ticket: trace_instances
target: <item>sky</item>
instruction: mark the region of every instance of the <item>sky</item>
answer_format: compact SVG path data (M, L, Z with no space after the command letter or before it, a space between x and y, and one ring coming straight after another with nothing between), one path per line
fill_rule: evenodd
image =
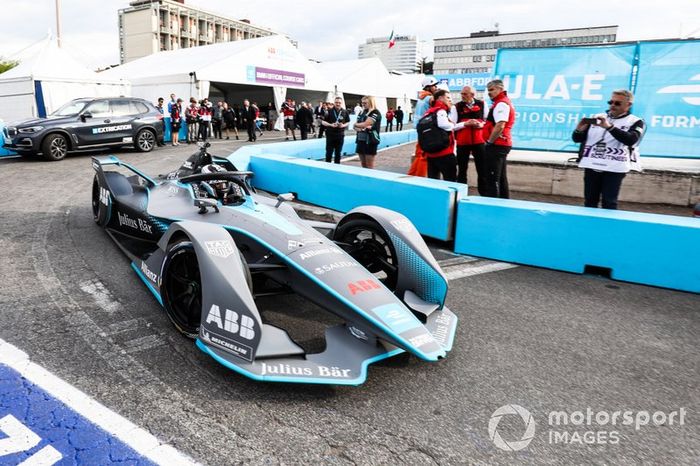
M185 0L186 4L234 19L249 18L252 23L284 33L299 43L300 51L309 58L324 61L357 58L357 46L370 37L389 36L393 28L396 35L417 35L422 41L442 37L468 36L470 32L494 29L496 22L501 33L614 25L618 25L618 41L695 37L700 39L700 0L624 0L595 0L563 2L559 0L506 0L475 2L460 0L430 1L431 9L416 1L388 2L357 0L350 2L331 2L327 0L290 1L286 0L239 1L231 0ZM80 61L95 69L118 64L118 10L129 6L129 0L60 0L62 37L63 45ZM0 15L0 58L5 59L56 31L55 0L3 0Z

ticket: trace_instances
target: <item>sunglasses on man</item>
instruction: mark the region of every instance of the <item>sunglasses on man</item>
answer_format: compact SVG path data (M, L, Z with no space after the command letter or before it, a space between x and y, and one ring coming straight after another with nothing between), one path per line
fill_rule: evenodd
M624 104L624 102L622 101L609 100L607 103L609 104L607 105L620 106Z

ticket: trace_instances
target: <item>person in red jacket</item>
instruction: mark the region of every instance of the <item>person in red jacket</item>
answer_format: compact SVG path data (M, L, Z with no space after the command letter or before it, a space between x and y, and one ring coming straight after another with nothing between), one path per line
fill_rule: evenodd
M456 160L454 150L454 131L464 127L464 122L454 124L449 118L449 114L452 107L451 95L448 90L440 89L433 94L433 103L426 113L426 115L436 113L438 127L445 131L449 131L450 143L446 148L438 152L434 153L425 152L427 160L427 173L429 178L439 179L441 174L444 181L456 181Z
M486 169L487 169L486 182L486 189L483 195L489 197L509 198L509 192L507 176L506 158L512 147L512 139L511 132L515 119L515 109L507 95L502 80L491 80L487 85L487 92L492 103L484 128Z
M385 132L388 132L393 131L393 124L394 116L395 116L393 108L389 108L385 115L386 119L386 125Z
M453 122L464 122L464 128L456 132L457 156L457 182L466 184L468 165L470 154L473 155L477 174L477 183L480 196L484 194L486 183L486 171L484 157L484 143L483 128L485 123L484 116L484 102L475 98L475 90L470 86L464 86L461 92L462 100L453 106L450 117Z

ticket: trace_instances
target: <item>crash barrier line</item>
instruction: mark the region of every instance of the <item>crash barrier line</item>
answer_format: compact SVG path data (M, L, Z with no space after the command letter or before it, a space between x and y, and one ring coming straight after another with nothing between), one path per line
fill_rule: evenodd
M700 219L542 203L467 196L458 201L456 220L455 252L458 253L576 273L593 272L608 272L611 279L700 293L700 250L697 245L700 234Z
M376 205L399 212L412 221L421 234L445 241L452 239L452 226L454 222L456 201L461 196L466 194L466 186L462 184L440 181L375 170L369 170L358 167L334 164L275 154L260 154L251 156L246 169L256 173L251 182L257 188L276 193L294 192L299 200L342 212L346 212L360 205ZM230 159L240 169L235 153Z
M26 353L0 338L0 378L3 382L3 388L0 392L0 426L2 446L0 450L0 464L53 464L63 459L62 464L106 464L114 462L128 461L143 464L184 465L196 465L195 461L108 408L32 361Z

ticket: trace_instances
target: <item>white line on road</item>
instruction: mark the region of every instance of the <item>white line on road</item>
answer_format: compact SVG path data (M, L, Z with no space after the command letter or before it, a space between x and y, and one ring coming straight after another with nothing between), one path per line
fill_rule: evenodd
M160 442L156 437L107 408L66 382L60 379L40 366L30 361L29 356L18 348L0 339L0 363L9 366L30 382L38 386L79 414L107 432L116 437L134 450L157 464L168 465L197 465L195 461L168 445Z

